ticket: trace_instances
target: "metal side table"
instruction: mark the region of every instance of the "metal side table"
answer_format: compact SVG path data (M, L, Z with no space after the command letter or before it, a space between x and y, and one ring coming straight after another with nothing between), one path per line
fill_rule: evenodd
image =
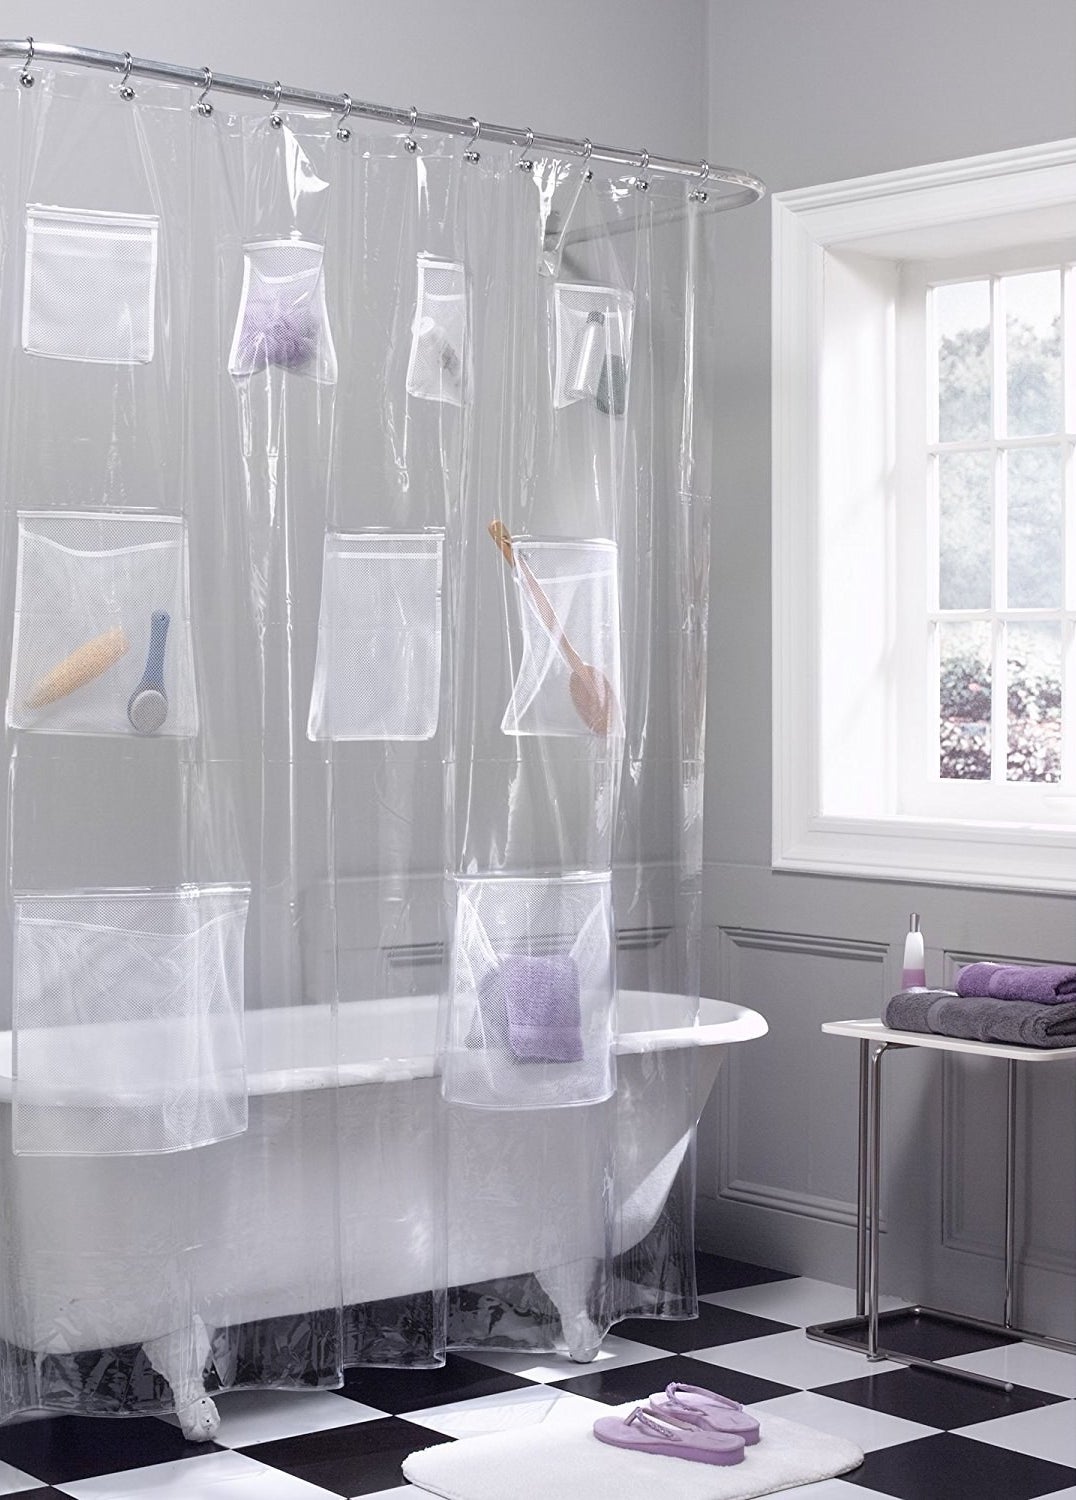
M856 1316L807 1327L807 1337L864 1353L870 1361L886 1360L932 1369L952 1377L1008 1391L1012 1383L945 1365L925 1357L897 1351L880 1345L880 1326L893 1317L923 1314L952 1325L1015 1338L1076 1354L1075 1343L1016 1327L1013 1321L1015 1295L1016 1071L1018 1063L1038 1068L1050 1064L1076 1064L1076 1047L1046 1049L987 1043L935 1035L891 1030L879 1019L828 1022L822 1025L823 1033L859 1039ZM964 1053L1007 1061L1003 1321L995 1323L957 1315L942 1309L919 1306L879 1314L879 1238L881 1147L881 1061L888 1052L918 1048Z

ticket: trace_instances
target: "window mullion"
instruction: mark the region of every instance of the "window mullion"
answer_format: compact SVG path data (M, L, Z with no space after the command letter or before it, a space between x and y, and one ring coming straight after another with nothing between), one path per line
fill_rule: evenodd
M991 690L991 781L1005 783L1007 767L1007 676L1006 629L1000 614L1007 608L1007 463L1005 450L998 443L1007 436L1006 330L1003 279L995 275L991 280L992 428L993 492L993 565L991 650L992 654Z

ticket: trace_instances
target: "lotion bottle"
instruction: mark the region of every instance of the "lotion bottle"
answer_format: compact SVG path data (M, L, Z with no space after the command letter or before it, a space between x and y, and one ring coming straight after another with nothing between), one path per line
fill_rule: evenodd
M913 912L910 917L909 930L905 940L901 984L902 990L926 988L924 939L920 929L920 919L918 914Z

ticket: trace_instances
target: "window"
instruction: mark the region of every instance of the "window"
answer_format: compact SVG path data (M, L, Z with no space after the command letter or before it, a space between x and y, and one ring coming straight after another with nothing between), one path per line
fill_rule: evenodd
M1076 142L781 194L774 201L774 865L788 868L1046 889L1076 889L1076 210Z

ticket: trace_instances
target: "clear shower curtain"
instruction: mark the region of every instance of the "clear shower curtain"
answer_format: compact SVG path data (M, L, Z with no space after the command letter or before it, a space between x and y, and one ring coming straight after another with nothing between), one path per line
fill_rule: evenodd
M698 1002L709 452L694 407L705 387L706 257L702 212L687 188L461 141L286 112L277 124L256 105L197 111L187 90L140 83L131 101L105 76L44 67L28 90L11 67L0 88L0 305L5 412L0 634L8 766L4 1012L12 1063L0 1075L0 1416L35 1407L102 1413L178 1410L195 1436L213 1430L203 1397L221 1388L338 1386L352 1364L440 1364L448 1348L557 1348L586 1359L618 1318L693 1313L695 1053L653 1039L693 1024ZM669 1147L649 1162L642 1120L660 1099Z

